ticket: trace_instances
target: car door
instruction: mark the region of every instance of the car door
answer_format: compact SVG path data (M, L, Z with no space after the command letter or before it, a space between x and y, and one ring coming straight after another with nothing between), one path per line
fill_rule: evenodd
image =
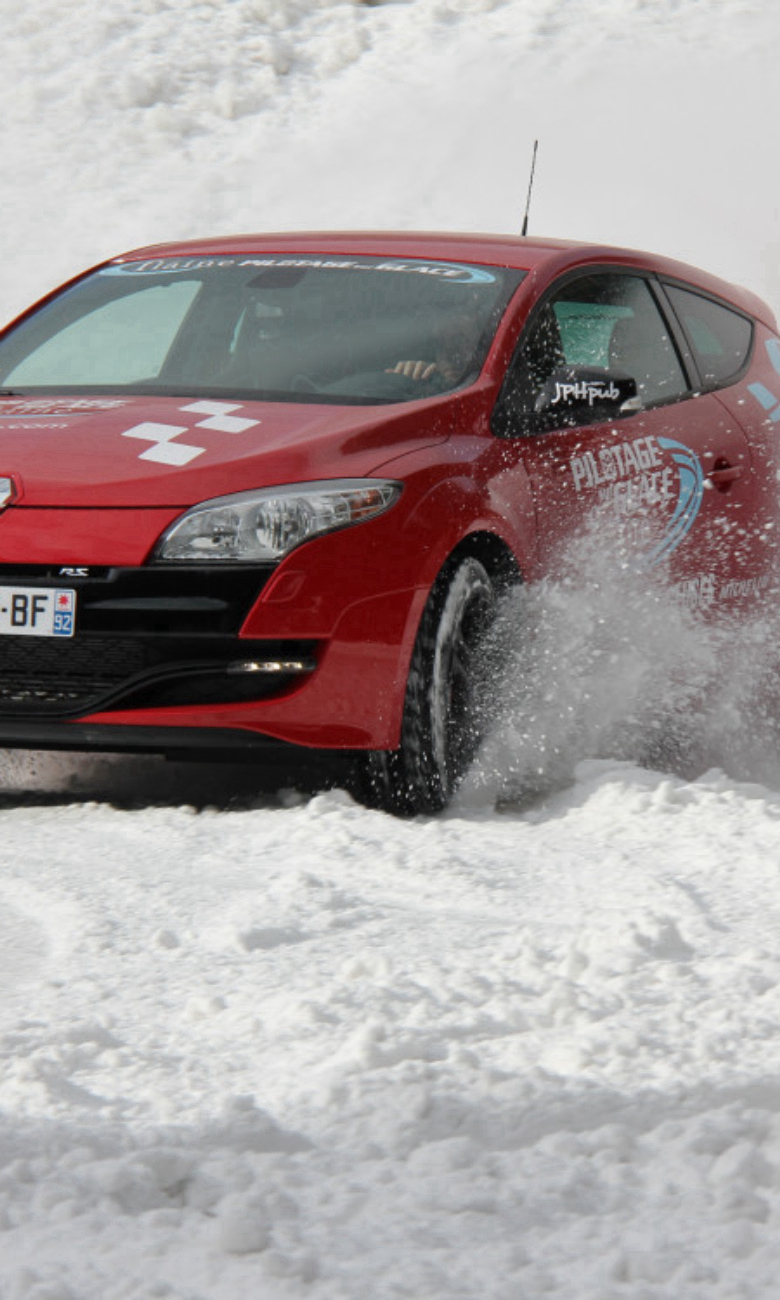
M516 440L531 483L536 513L539 571L557 573L581 563L584 547L590 555L606 550L637 569L662 573L692 606L708 606L718 599L719 589L749 572L751 561L748 549L737 544L751 505L754 486L749 447L741 427L714 394L694 394L690 361L681 335L665 317L650 276L613 269L577 272L558 282L536 307L525 329L494 415L494 432Z

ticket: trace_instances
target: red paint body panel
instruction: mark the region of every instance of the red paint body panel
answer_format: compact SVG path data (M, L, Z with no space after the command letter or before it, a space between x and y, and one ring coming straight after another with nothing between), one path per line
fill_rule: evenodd
M181 513L179 508L137 509L133 510L12 507L0 513L0 565L43 565L132 566L145 564L162 532Z
M403 449L426 445L446 438L452 424L452 398L407 406L388 416L385 408L319 406L263 402L230 403L232 416L252 425L238 434L203 427L204 414L190 411L193 399L168 397L108 399L90 408L69 413L71 401L0 398L0 473L12 473L21 481L20 505L55 507L186 507L206 499L256 487L335 477L361 477L396 445ZM145 457L154 444L141 430L149 424L181 429L174 441L199 451L188 464L173 467ZM21 408L52 407L56 415L18 414Z
M355 749L393 748L398 743L405 682L414 634L427 593L411 591L376 597L351 606L343 615L314 674L303 685L274 700L223 706L194 706L97 713L78 720L89 723L182 727L241 728L297 745L314 748Z

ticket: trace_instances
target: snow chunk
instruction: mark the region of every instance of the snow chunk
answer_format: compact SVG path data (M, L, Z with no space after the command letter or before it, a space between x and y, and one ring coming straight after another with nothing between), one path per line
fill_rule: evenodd
M243 1195L235 1194L225 1198L220 1207L218 1222L218 1241L224 1251L231 1254L245 1254L265 1250L270 1240L270 1222L262 1197L258 1194Z

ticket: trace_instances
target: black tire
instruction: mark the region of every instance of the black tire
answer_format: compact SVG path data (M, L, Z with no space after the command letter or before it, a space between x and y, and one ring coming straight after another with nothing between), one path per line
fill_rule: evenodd
M393 752L375 752L367 755L362 769L361 796L370 805L401 816L436 813L446 806L476 753L485 728L484 710L480 707L478 662L480 645L492 621L496 602L495 590L483 565L471 556L445 565L432 589L421 620L412 657L407 684L400 747Z

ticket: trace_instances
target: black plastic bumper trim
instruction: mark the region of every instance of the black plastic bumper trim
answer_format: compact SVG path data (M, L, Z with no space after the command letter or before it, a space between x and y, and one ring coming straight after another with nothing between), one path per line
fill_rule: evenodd
M154 727L111 724L87 724L69 723L49 724L3 721L0 725L0 747L58 751L155 754L178 759L206 760L212 758L227 761L275 761L283 757L298 760L355 762L363 750L319 749L294 744L261 734L240 729L222 728Z

